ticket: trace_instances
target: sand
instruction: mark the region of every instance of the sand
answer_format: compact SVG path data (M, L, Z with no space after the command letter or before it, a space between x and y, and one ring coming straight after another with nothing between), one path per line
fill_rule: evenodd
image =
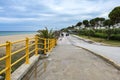
M11 42L19 40L24 39L27 37L30 38L34 37L35 34L22 34L20 35L16 35L4 36L0 36L0 44L2 44L6 42L7 41L13 41Z
M23 34L21 35L16 35L4 36L0 36L0 44L3 44L7 42L5 41L15 42L13 41L22 40L26 38L26 37L31 38L32 38L36 35L34 34ZM23 43L19 43L12 45L12 51L15 51L23 47L25 47L25 42ZM5 53L5 47L0 47L0 56L4 55Z

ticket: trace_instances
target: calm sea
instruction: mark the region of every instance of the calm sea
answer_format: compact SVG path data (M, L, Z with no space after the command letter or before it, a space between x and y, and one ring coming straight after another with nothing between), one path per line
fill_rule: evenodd
M0 36L4 36L13 35L26 34L34 34L38 32L34 31L0 31Z

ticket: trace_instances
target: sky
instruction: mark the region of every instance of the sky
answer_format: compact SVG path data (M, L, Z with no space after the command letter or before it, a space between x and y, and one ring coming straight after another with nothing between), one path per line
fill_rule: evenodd
M75 25L77 22L82 21L86 19L90 20L91 19L97 17L101 17L108 18L108 14L115 8L113 7L120 6L120 0L0 0L0 31L36 31L40 29L44 29L44 27L48 27L50 29L59 29L73 25Z

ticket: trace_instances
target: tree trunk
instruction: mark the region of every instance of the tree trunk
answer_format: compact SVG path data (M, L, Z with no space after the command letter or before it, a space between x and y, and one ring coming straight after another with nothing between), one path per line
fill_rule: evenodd
M110 28L110 24L108 27L108 32L107 33L108 37L107 35L107 40L111 39L110 38L111 32L109 32Z

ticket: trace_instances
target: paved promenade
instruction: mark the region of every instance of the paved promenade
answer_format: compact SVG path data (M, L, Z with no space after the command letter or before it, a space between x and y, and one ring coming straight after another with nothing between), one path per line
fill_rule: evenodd
M63 39L58 41L58 44L54 50L52 51L50 56L48 57L50 58L45 59L44 62L46 59L47 64L46 70L45 71L41 76L37 77L37 80L120 80L120 71L119 71L112 66L101 59L90 53L91 52L86 51L83 49L73 46L65 36Z
M84 49L73 46L72 44L67 37L65 37L58 40L58 45L54 48L49 57L38 61L38 62L33 68L30 74L31 75L27 74L27 78L22 80L24 80L57 80L120 80L120 71L115 68L111 65L106 62L100 58L85 50Z

